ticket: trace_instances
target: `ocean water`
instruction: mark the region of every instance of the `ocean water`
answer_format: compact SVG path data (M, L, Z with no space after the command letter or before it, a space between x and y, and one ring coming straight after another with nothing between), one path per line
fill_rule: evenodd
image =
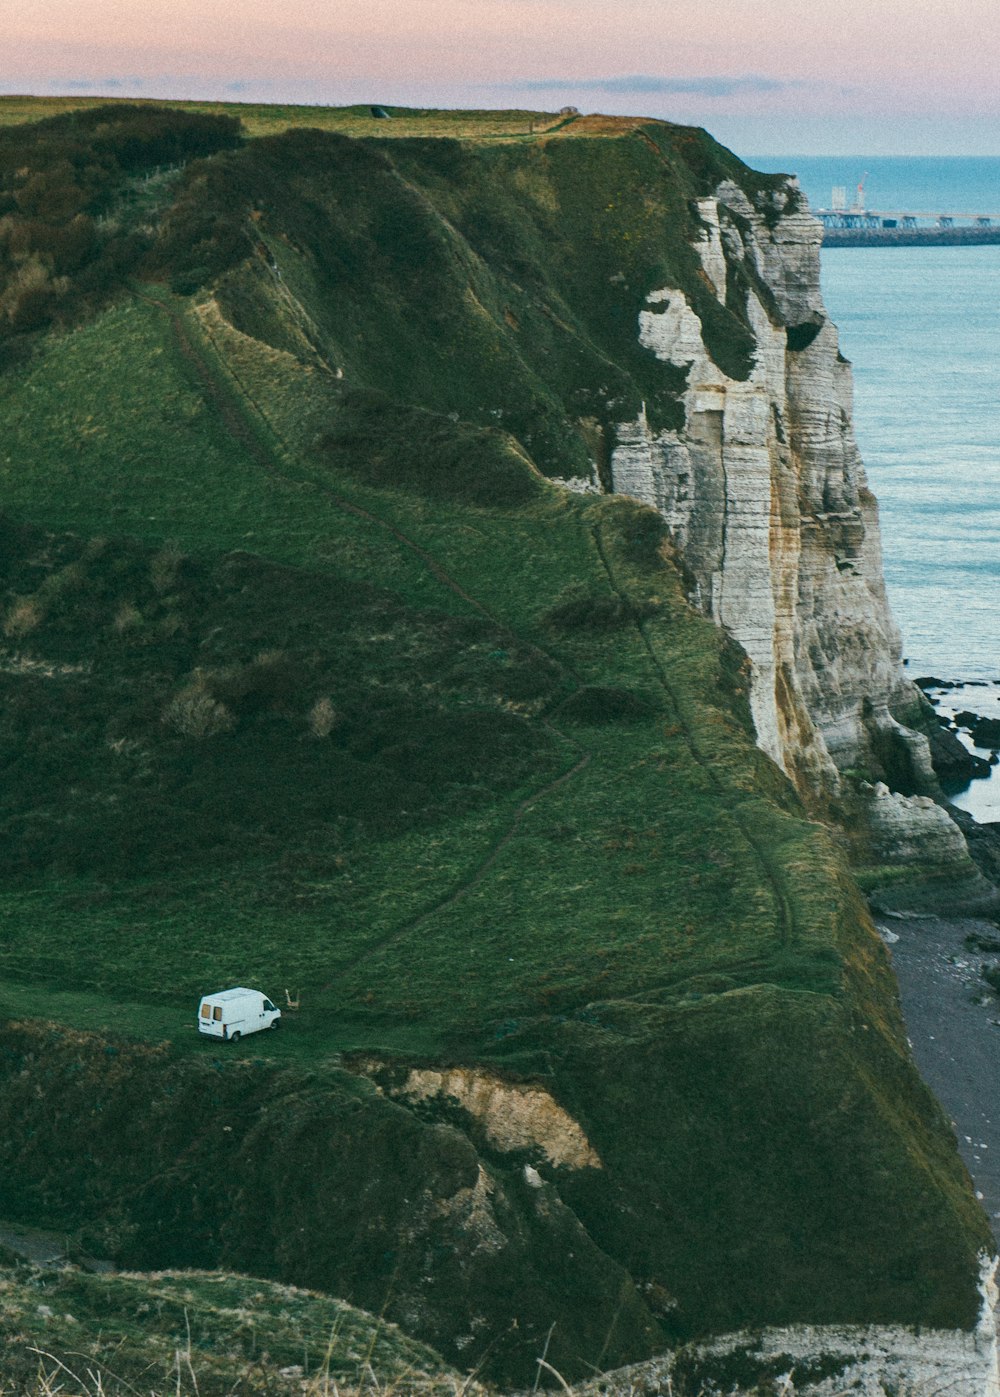
M885 571L890 602L902 632L910 676L936 676L969 686L938 695L941 712L966 708L1000 718L1000 246L927 248L828 248L822 252L822 285L827 307L840 332L841 351L854 365L856 432L870 482L880 502ZM868 168L870 189L882 187L898 207L1000 214L1000 159L787 159L759 163L760 167L798 171L811 203L829 202L828 182L851 185ZM955 800L981 819L1000 820L1000 766L992 779L976 782Z
M878 157L874 156L820 157L750 157L746 162L763 171L796 173L812 207L830 207L833 186L844 186L848 203L854 202L857 185L865 175L864 199L867 208L935 214L976 214L1000 216L1000 157Z
M823 297L840 333L841 351L854 364L856 433L872 486L880 501L886 580L913 673L984 679L1000 677L1000 283L1000 246L977 247L825 249L822 255Z

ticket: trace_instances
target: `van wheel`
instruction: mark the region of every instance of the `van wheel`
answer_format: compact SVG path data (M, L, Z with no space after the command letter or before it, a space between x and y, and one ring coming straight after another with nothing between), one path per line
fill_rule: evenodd
M281 1025L281 1019L275 1019L271 1022L270 1027L272 1030L276 1030L280 1029Z
M239 1030L232 1032L229 1036L229 1042L234 1043L238 1042L241 1038L241 1034Z

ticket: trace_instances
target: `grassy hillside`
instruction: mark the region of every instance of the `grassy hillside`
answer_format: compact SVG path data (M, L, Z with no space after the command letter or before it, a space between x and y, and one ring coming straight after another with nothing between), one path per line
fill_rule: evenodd
M561 131L571 125L559 114L528 111L440 111L382 106L390 115L390 121L373 118L370 103L347 107L228 103L205 101L142 101L143 107L200 114L237 116L249 136L279 134L288 129L305 127L354 135L383 135L393 138L415 134L496 139ZM0 96L0 126L32 123L71 113L134 105L132 100L98 97L62 97Z
M0 1340L3 1346L3 1383L6 1394L69 1391L115 1394L168 1391L206 1397L236 1393L352 1392L367 1386L430 1394L457 1393L462 1382L433 1351L407 1338L396 1327L335 1300L285 1286L212 1272L163 1273L156 1275L91 1275L74 1270L40 1271L21 1266L0 1267Z
M289 130L306 128L358 137L374 137L395 140L412 136L483 141L511 140L521 142L544 138L620 134L654 124L645 118L609 117L597 114L575 115L527 110L450 110L411 108L380 104L390 120L374 118L371 103L343 107L191 101L120 99L115 97L0 95L0 126L21 126L75 113L119 110L139 105L148 110L237 118L249 137L278 135Z
M59 1027L9 1029L0 1058L6 1211L84 1230L133 1264L230 1265L322 1287L386 1313L459 1360L524 1380L554 1318L551 1355L568 1375L645 1353L667 1334L800 1318L972 1322L976 1249L988 1236L941 1114L909 1063L888 964L832 841L752 741L741 652L689 606L658 516L627 499L569 492L550 479L584 474L608 452L613 422L640 410L674 421L683 377L636 346L635 313L653 286L684 285L718 364L741 376L754 350L737 284L723 309L699 277L692 200L729 176L770 209L775 179L752 174L700 132L629 121L523 141L415 139L415 116L375 142L304 129L235 146L230 127L163 123L155 139L217 144L169 175L154 172L149 136L125 171L129 116L87 112L21 134L52 188L82 190L94 141L113 140L98 193L104 219L82 264L111 268L97 296L58 274L40 229L98 215L98 205L30 214L24 165L8 169L6 370L0 380L0 653L0 1008ZM604 1168L550 1167L538 1151L504 1153L460 1110L389 1104L333 1057L363 1050L404 1062L474 1064L547 1089L582 1125ZM301 994L282 1032L222 1053L193 1032L197 996L228 982ZM20 324L23 269L33 257L55 290L36 324ZM482 1186L493 1232L455 1223L457 1199L482 1223ZM228 1125L192 1106L209 1081ZM128 259L111 257L116 228L135 238ZM543 1169L543 1193L524 1185L524 1163Z

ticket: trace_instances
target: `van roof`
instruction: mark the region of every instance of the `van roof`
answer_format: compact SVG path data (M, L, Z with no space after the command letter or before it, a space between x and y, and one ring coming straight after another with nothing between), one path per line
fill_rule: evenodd
M226 1001L249 994L261 993L244 987L235 987L224 991L211 993L202 997L204 1000L215 1001Z

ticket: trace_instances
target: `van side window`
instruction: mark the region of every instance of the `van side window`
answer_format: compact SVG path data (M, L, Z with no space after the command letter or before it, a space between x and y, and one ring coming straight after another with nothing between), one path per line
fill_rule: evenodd
M216 1021L221 1021L222 1017L222 1010L221 1006L215 1006L213 1009L213 1019Z
M268 1012L273 1012L275 1008L274 1004L269 1000L265 998L263 1005L264 1010Z
M212 1014L212 1007L208 1004L204 1004L201 1009L201 1017L204 1019L210 1019Z

